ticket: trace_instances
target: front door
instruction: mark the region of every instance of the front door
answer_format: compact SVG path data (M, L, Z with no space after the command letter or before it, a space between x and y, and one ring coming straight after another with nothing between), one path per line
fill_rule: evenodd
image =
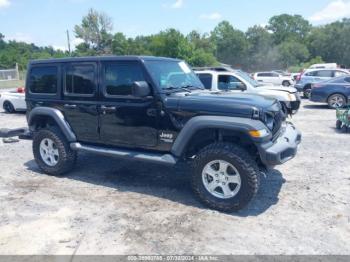
M83 63L68 63L63 66L63 87L62 94L64 98L59 106L64 115L77 137L78 141L85 142L99 142L98 123L98 113L96 104L98 100L97 67L97 64L93 62L85 62Z
M102 70L101 75L102 79L101 84L101 105L99 109L100 119L100 136L102 143L109 145L132 147L153 147L157 145L157 129L158 109L153 97L141 98L134 97L132 94L132 84L136 81L147 81L144 71L140 63L135 61L126 61L122 62L103 62L101 66Z

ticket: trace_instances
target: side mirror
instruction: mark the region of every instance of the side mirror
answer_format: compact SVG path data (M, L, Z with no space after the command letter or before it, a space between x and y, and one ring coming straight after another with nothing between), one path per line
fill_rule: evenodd
M247 90L247 86L243 83L242 82L238 84L237 87L238 89L242 91L246 91Z
M133 96L143 98L151 95L151 89L148 83L144 81L137 81L139 82L134 82L132 86L132 94Z

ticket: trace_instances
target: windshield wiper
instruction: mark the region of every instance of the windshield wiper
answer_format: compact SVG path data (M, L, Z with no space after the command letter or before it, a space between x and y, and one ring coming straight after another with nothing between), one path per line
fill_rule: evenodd
M191 89L190 89L186 87L180 87L168 86L170 87L163 88L163 90L167 91L171 91L167 93L183 92L190 92L191 94Z
M191 90L196 89L204 90L204 88L196 86L189 84L187 85L181 86L182 89L188 89L190 90L193 89Z

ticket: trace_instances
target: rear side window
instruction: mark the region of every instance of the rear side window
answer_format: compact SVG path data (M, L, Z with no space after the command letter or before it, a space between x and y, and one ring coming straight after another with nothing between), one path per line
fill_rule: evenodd
M320 70L322 71L317 71L317 76L320 77L333 77L333 72L330 70Z
M259 77L268 77L271 75L268 73L260 73L256 75Z
M348 74L342 71L335 71L334 73L334 77L337 77L346 75Z
M121 64L115 63L109 63L104 65L104 78L105 94L112 96L128 96L132 95L132 86L134 82L139 81L145 81L145 80L141 66L137 63L129 63L131 64L125 63Z
M66 68L65 81L65 93L68 95L85 95L90 96L94 94L95 90L95 66L92 64L80 65L70 65Z
M198 74L199 79L200 79L203 84L205 88L205 89L209 89L210 90L212 86L212 75L210 74Z
M30 72L29 83L29 89L31 93L44 94L56 94L58 85L57 80L58 68L55 66L44 66L42 67L36 67L32 68Z

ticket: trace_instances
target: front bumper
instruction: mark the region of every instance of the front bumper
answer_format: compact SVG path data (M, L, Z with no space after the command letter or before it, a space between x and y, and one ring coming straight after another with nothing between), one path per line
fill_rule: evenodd
M259 152L261 160L264 165L268 167L272 167L278 165L280 165L294 158L297 152L298 146L301 142L301 132L296 129L293 124L287 123L283 131L275 141L270 141L259 146Z

